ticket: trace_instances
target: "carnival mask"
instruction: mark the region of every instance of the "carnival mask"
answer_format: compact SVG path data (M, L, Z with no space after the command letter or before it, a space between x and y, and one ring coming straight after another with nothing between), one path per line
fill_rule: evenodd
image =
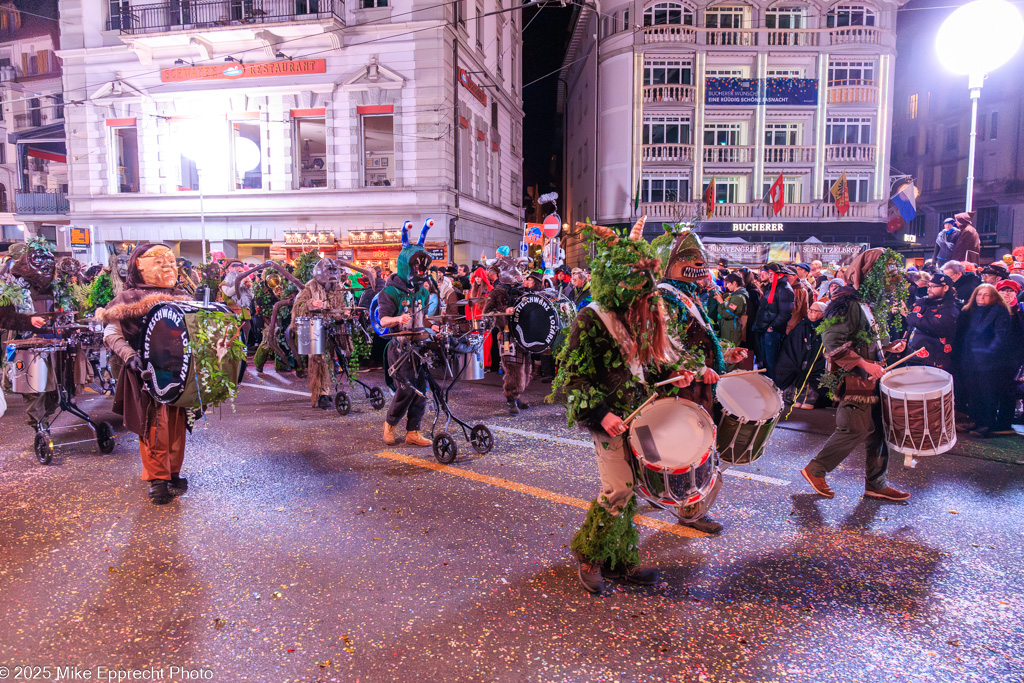
M323 258L315 264L313 271L313 279L328 290L332 290L338 287L340 283L342 275L342 271L341 267L336 260L329 258Z
M625 310L644 297L653 294L656 289L656 280L660 273L660 265L653 247L642 238L645 216L632 227L627 239L621 239L612 228L578 222L577 227L590 231L599 239L595 246L595 256L592 262L591 290L595 301L604 308L610 310Z
M156 287L165 288L172 288L177 284L178 274L176 257L171 250L163 246L154 246L137 258L136 262L145 284Z
M670 280L693 283L702 281L709 277L710 271L707 266L707 257L701 240L692 229L687 229L677 235L674 240L666 262L664 266L665 277Z
M52 279L54 277L56 264L54 256L51 252L38 249L30 249L28 252L28 263L31 269L33 270L42 278Z
M411 221L405 221L402 230L402 242L403 248L397 259L396 266L396 275L405 282L418 288L425 280L427 272L432 261L432 257L423 249L427 233L434 224L434 219L429 219L424 222L417 244L410 244L408 232L412 227Z
M62 277L68 279L80 275L82 271L82 264L78 260L71 257L63 257L56 262L56 272Z
M121 280L127 279L128 273L129 253L118 253L115 258L114 266L117 273Z

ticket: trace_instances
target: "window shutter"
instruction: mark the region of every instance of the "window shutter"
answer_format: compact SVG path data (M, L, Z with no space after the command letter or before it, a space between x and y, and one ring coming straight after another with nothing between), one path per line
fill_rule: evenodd
M21 55L22 59L22 75L29 75L29 67L28 54L23 52Z
M37 50L38 70L39 73L47 73L50 71L49 50Z

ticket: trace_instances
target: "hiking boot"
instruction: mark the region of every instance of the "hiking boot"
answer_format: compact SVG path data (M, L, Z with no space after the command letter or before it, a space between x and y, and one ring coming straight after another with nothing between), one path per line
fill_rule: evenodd
M908 500L911 494L900 491L888 486L884 488L877 490L865 489L865 497L901 502Z
M188 480L182 477L177 473L171 473L171 479L168 485L168 490L171 495L176 496L186 493L188 489Z
M419 430L410 431L408 430L405 441L406 444L420 447L430 446L432 445L432 441L422 436Z
M696 520L689 522L680 520L679 524L699 531L708 534L717 534L722 531L723 525L711 519L706 515Z
M599 595L604 589L604 581L602 577L601 568L599 565L578 560L578 576L581 583L586 590L592 594Z
M519 415L520 411L517 401L513 399L507 402L508 407L508 411L510 415Z
M823 477L818 477L809 473L806 467L800 471L803 476L813 488L816 493L829 499L834 498L835 493L828 485Z
M517 398L516 397L515 401L518 408L523 409L528 409L531 407L530 404Z
M383 431L383 439L386 445L395 445L397 441L395 430L395 426L389 424L385 421Z
M168 503L173 499L173 494L168 490L169 481L157 479L152 481L149 488L149 496L152 503L156 505L164 505Z
M317 407L321 409L326 410L330 409L333 405L333 402L330 396L322 395L324 396L320 396L317 402Z
M602 569L602 575L606 578L628 584L643 585L654 585L659 580L659 573L657 569L637 566L629 567L621 567L616 570L611 570L607 564Z

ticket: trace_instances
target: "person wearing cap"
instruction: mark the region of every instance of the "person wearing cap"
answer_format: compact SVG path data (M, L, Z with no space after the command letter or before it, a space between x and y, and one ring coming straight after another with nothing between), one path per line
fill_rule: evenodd
M579 268L572 268L570 286L566 293L567 297L571 299L576 307L577 311L581 309L592 301L590 290L590 283L584 271Z
M990 284L994 286L999 282L1009 277L1009 270L1003 262L994 262L983 267L980 272L981 281L986 284Z
M941 268L945 263L953 258L953 253L960 235L960 231L957 227L956 220L951 217L944 220L941 228L935 240L935 249L933 255L933 259L936 265Z
M798 263L793 266L798 277L801 281L808 282L813 282L810 277L811 266L807 263Z
M956 296L961 302L965 302L969 300L974 290L978 285L982 284L980 278L974 273L968 271L965 265L959 261L950 260L942 265L941 272L949 277L952 281Z
M753 330L759 338L760 357L769 377L774 379L775 364L781 347L782 340L793 312L795 301L795 295L780 264L776 263L768 263L762 271L762 279L765 285L764 296L760 303Z
M927 295L915 301L906 318L908 344L907 349L909 353L918 352L917 356L907 363L935 367L953 373L952 353L960 307L956 303L952 280L944 273L936 273L927 284Z

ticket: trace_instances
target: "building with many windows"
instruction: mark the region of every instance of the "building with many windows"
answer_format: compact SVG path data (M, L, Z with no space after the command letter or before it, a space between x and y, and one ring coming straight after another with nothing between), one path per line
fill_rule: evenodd
M699 227L704 234L758 241L800 241L813 236L825 241L881 241L884 237L889 184L890 116L895 49L896 2L818 2L696 3L681 0L616 0L601 5L601 13L581 8L563 67L560 103L566 126L564 180L566 209L572 223L587 217L605 224L623 224L647 213L650 226L700 217L705 191L714 178L714 210ZM840 217L828 190L844 172L848 181L850 210ZM768 199L768 189L781 175L786 206L775 216Z
M504 0L477 0L438 4L421 0L93 0L61 0L62 46L67 113L71 222L92 232L96 252L120 243L159 239L173 244L183 256L200 259L204 232L210 249L241 257L284 256L290 247L314 247L366 263L393 264L403 221L436 220L437 261L465 261L496 244L519 241L521 190L520 12Z
M941 66L936 53L935 38L939 26L952 10L947 2L913 2L908 6L915 10L900 15L898 48L900 55L895 79L893 169L914 178L920 194L917 200L918 216L894 245L907 255L924 259L933 256L935 239L943 220L965 210L971 109L966 76L952 75ZM1012 60L987 76L979 102L974 197L975 223L982 241L981 262L993 261L1024 243L1024 128L1024 93L1017 79L1024 68L1024 51L1019 51Z

